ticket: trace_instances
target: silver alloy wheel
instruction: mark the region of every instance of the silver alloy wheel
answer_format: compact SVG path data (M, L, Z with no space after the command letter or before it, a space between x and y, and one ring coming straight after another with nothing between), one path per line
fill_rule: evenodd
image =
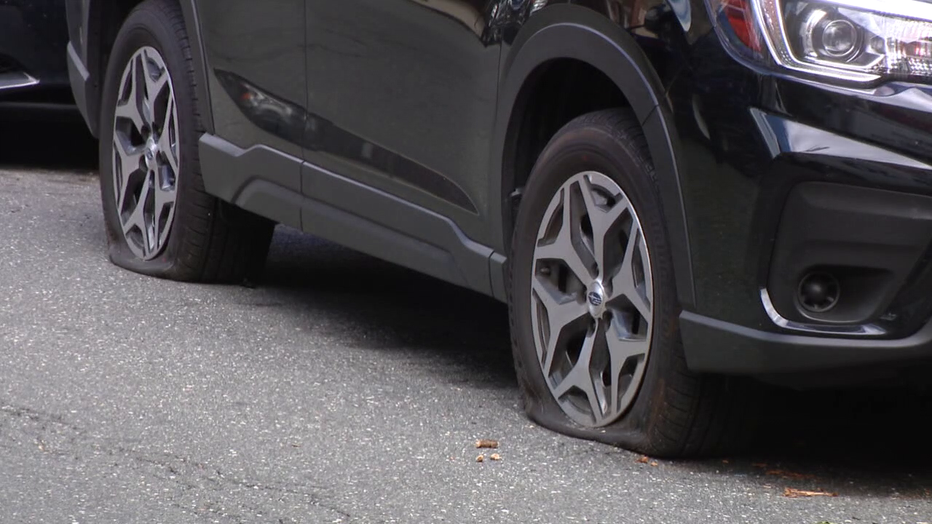
M136 256L144 260L150 260L159 255L166 245L174 217L180 161L177 109L170 75L161 54L153 47L143 47L135 52L123 71L115 113L113 140L113 173L116 208L127 244Z
M572 177L562 185L548 206L539 229L532 263L531 288L533 337L542 372L551 393L566 414L579 424L590 427L600 427L614 422L630 407L642 380L650 349L653 323L653 289L650 256L637 213L624 192L611 178L596 172L583 172Z

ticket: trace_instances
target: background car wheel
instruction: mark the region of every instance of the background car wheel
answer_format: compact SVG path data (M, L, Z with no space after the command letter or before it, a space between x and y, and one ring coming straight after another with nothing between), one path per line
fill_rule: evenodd
M698 376L688 371L679 334L675 280L659 194L645 139L634 115L628 110L609 110L578 117L557 133L539 157L524 191L514 232L509 278L513 351L528 416L542 425L575 436L598 440L655 456L693 456L723 452L741 441L746 397L737 382L722 377Z
M216 199L205 192L200 170L197 144L203 130L197 107L191 52L179 6L171 0L148 0L132 11L118 34L107 69L101 115L100 170L101 191L111 260L122 267L153 276L188 281L239 281L260 271L268 251L274 223Z

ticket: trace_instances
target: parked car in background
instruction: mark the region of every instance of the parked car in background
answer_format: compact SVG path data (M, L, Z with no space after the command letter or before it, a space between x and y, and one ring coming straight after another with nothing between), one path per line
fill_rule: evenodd
M39 113L52 114L65 113L75 117L77 113L69 83L65 51L68 40L65 6L65 0L0 0L0 110L12 110L17 113L28 112L32 117Z
M926 387L932 351L932 4L924 0L305 0L68 0L70 67L73 91L92 132L99 136L103 210L112 262L143 274L184 281L238 281L262 268L275 223L282 223L506 301L510 306L514 358L527 413L549 428L659 456L702 455L727 449L749 417L745 376L796 387L911 380ZM423 299L442 309L447 298L423 291Z

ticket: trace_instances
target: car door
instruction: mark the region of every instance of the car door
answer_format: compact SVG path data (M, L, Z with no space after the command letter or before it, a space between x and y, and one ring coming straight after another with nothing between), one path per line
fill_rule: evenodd
M308 115L305 156L306 161L450 218L472 239L481 243L487 239L489 147L495 110L500 47L491 39L488 24L493 2L489 0L307 0L307 89ZM305 195L314 192L313 182L305 180Z
M264 179L299 194L301 185L300 164L302 156L306 95L305 0L216 0L197 2L205 55L207 59L211 106L216 135L242 149L269 148L284 154L270 157L280 160L274 165L257 166L246 176ZM295 226L301 225L297 212L288 212L282 207L282 212L273 216L276 220Z

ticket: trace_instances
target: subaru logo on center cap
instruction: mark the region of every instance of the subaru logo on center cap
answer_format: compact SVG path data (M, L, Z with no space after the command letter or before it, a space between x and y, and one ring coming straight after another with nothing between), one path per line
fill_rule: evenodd
M603 301L602 295L595 291L590 291L587 296L590 303L593 307L598 307L602 305Z

